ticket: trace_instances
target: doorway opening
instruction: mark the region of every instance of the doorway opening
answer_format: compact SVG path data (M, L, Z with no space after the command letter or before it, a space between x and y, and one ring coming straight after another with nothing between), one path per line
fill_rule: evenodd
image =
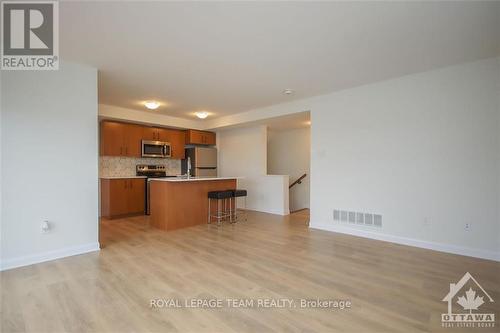
M310 202L310 176L311 142L310 138L311 132L311 123L310 112L308 111L287 116L276 118L268 124L267 151L267 173L275 175L289 175L289 207L292 214L309 216Z

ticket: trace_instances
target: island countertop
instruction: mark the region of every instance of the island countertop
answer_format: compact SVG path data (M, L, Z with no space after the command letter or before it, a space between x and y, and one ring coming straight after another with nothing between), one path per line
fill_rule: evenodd
M226 180L234 180L242 178L243 177L192 177L188 178L184 177L169 177L167 178L149 178L148 181L154 181L173 182L177 182L198 181L207 181Z

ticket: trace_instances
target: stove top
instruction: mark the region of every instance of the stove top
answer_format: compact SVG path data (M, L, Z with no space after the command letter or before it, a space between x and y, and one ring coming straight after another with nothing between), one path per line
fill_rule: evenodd
M160 178L173 177L177 177L174 175L167 175L166 172L166 167L163 165L137 165L136 168L136 175L139 176L145 176L149 178Z

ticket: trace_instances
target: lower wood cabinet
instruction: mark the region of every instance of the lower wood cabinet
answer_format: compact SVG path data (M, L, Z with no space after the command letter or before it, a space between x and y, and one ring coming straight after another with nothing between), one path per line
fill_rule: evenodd
M111 218L128 215L136 215L145 213L145 196L146 180L143 178L130 178L108 179L103 178L101 181L101 216Z

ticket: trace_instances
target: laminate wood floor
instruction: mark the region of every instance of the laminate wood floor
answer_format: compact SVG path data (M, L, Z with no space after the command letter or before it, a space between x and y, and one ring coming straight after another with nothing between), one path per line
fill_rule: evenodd
M251 212L247 221L218 228L214 225L202 225L170 232L150 228L147 217L101 221L100 233L101 251L1 272L1 332L311 332L423 332L498 331L500 295L500 263L420 249L307 228L308 214L293 214L287 217ZM447 329L441 327L441 314L447 311L446 303L441 301L449 290L449 284L457 282L468 270L497 302L482 305L481 312L494 311L497 318L497 328ZM185 299L215 299L224 301L223 308L151 308L151 299L178 300L182 306ZM351 309L320 308L300 308L300 299L312 299L351 300ZM227 299L249 299L255 302L252 308L227 307ZM274 308L258 307L274 300L293 301L297 307Z

